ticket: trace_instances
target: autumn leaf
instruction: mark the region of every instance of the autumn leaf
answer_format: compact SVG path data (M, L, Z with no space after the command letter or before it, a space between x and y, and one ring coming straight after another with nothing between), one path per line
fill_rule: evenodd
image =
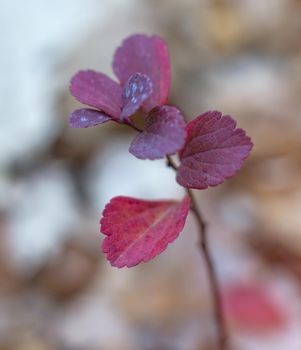
M190 207L190 201L189 197L185 197L182 201L175 201L163 200L159 201L143 200L134 198L118 196L112 199L106 206L103 212L103 216L100 222L100 226L101 232L107 236L102 243L102 249L105 254L112 265L120 268L125 266L130 267L134 266L142 262L146 262L163 252L167 247L168 244L175 240L183 229Z
M209 111L199 116L187 124L186 128L187 136L185 145L179 154L181 162L177 174L177 182L184 187L199 189L204 189L210 186L215 186L222 183L228 178L233 176L241 167L244 161L249 154L252 148L252 142L243 129L236 128L236 122L228 115L223 116L219 111Z

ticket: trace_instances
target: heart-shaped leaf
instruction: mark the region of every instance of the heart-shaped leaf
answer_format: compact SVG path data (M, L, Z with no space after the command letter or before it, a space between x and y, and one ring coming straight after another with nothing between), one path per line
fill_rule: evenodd
M127 82L124 86L122 96L122 102L123 108L120 117L121 120L128 118L136 112L147 98L152 94L152 83L150 79L147 75L140 73L136 73L131 75Z
M141 159L157 159L162 158L166 155L174 154L183 147L185 140L185 122L183 117L177 108L170 106L160 106L155 108L146 116L145 123L145 129L143 133L138 134L132 142L129 150L132 154Z
M244 161L249 154L252 148L252 142L243 129L236 128L236 123L229 115L223 116L220 112L214 111L209 111L199 116L195 119L188 123L186 128L187 136L184 148L179 152L181 163L177 173L177 182L184 187L202 189L220 184L226 179L234 175L241 167Z
M120 47L116 51L113 60L113 68L114 72L123 86L132 74L137 73L142 73L147 75L151 80L153 84L153 92L149 98L143 103L143 108L146 113L153 108L167 102L170 84L170 65L168 49L166 44L159 36L150 36L139 34L131 36L123 41Z
M90 109L77 109L69 115L69 123L71 127L76 128L85 128L95 126L106 122L113 119L112 118L112 117L102 112L96 110Z
M70 90L73 96L80 102L98 109L115 118L118 120L121 112L121 107L122 89L120 85L109 77L102 73L91 70L84 71L80 71L71 79Z
M190 206L190 197L185 197L181 202L175 201L154 201L144 200L126 197L115 197L105 207L101 221L101 232L107 236L102 243L102 250L106 255L112 266L120 268L125 266L130 267L134 266L142 262L146 262L153 258L165 250L168 244L175 240L183 229Z

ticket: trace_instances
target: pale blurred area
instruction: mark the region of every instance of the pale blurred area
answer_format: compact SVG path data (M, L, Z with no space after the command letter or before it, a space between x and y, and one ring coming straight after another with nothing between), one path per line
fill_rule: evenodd
M216 109L233 116L252 138L255 145L251 156L237 176L219 187L197 193L199 202L209 227L210 243L223 293L251 286L251 293L237 292L236 312L227 314L231 350L301 350L301 14L301 0L79 0L0 0L0 318L0 350L215 350L215 325L204 263L197 247L197 235L193 215L189 216L185 231L165 252L154 260L131 269L114 269L106 262L99 249L101 238L98 224L104 204L116 194L145 198L181 198L184 192L176 183L172 170L166 168L164 161L140 161L126 152L133 134L124 127L109 123L92 129L79 130L68 128L68 113L80 105L69 95L69 79L77 70L90 68L112 75L111 60L114 50L125 36L138 32L159 34L168 42L173 67L171 103L179 107L189 120L209 109ZM260 293L271 303L266 308Z

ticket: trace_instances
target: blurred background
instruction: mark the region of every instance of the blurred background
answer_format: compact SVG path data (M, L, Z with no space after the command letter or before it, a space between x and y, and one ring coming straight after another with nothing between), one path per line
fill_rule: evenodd
M296 0L73 0L0 0L0 122L0 350L215 350L216 332L212 311L211 296L203 260L197 248L197 232L192 214L181 236L160 257L131 269L111 268L100 252L99 218L105 203L116 194L146 198L181 198L183 191L176 183L174 173L161 161L140 161L129 154L127 150L134 133L112 123L89 129L76 130L68 127L68 113L80 105L70 96L68 88L71 76L80 69L92 68L112 75L111 60L114 50L126 36L138 32L160 34L169 44L173 71L170 103L180 107L188 121L208 109L216 109L233 116L252 138L255 145L251 156L237 176L216 188L197 192L199 204L209 225L210 245L222 290L232 350L301 349L301 49L301 0Z

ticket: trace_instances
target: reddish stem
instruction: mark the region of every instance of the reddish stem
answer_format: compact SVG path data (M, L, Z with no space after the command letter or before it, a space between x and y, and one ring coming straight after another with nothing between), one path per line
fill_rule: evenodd
M227 350L227 332L225 322L223 317L222 308L222 303L220 291L218 283L217 275L214 267L213 260L209 251L207 233L207 226L198 207L192 190L186 187L186 191L191 200L191 209L194 213L199 229L199 243L200 249L204 257L207 268L209 281L213 296L213 302L214 314L217 327L218 331L218 350ZM167 156L167 165L177 171L177 167L170 156Z
M186 191L191 200L191 210L194 212L197 223L199 227L199 244L202 255L203 254L204 258L207 268L209 281L213 296L213 301L214 315L217 327L218 335L218 346L217 350L227 350L227 337L228 339L227 331L222 311L222 304L221 295L218 283L217 275L214 267L213 260L209 251L207 235L207 228L206 224L198 207L192 190L186 187ZM167 166L171 167L177 172L178 168L170 156L166 156ZM131 123L127 122L126 124L137 131L142 132L141 130Z

